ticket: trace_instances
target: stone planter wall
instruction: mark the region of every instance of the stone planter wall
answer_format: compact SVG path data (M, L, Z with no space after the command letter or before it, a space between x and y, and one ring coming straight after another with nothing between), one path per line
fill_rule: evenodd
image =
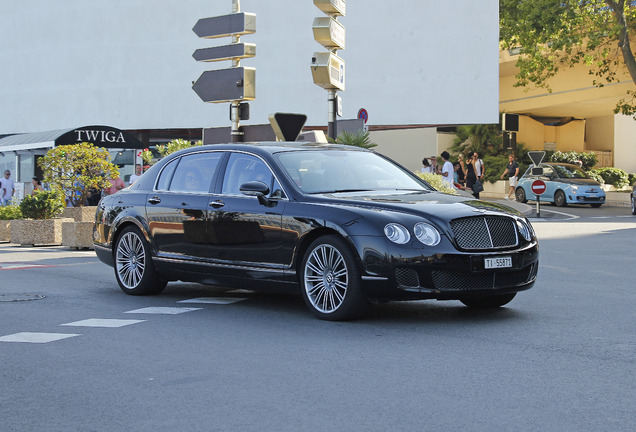
M87 206L83 207L65 207L61 217L66 218L72 218L76 222L94 222L97 206Z
M62 246L68 246L72 249L86 249L88 248L93 249L93 231L94 223L92 222L66 222L62 223Z
M67 218L55 218L53 219L42 219L40 220L34 219L12 220L10 226L10 242L22 245L35 245L39 246L48 245L62 245L62 224L65 222L73 222L73 219Z
M9 242L10 240L10 220L0 220L0 242Z

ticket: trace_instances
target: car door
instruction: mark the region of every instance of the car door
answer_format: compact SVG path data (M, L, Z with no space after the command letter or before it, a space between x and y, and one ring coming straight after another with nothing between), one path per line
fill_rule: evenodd
M158 256L182 259L199 259L206 255L206 221L211 189L223 152L198 152L185 155L167 164L160 174L154 191L147 195L146 215L154 247Z
M229 156L222 180L210 201L207 230L208 256L215 261L243 266L256 266L282 268L288 263L283 257L281 242L281 230L282 216L287 200L278 181L269 166L260 158L254 155L240 152L232 152ZM268 204L262 204L257 197L247 196L240 192L240 185L250 181L261 181L269 187ZM224 271L242 273L244 269L226 267Z
M554 170L552 166L548 165L543 165L543 175L537 178L543 180L546 184L546 190L541 196L541 201L549 201L554 202L554 196L559 184L556 180L558 177Z

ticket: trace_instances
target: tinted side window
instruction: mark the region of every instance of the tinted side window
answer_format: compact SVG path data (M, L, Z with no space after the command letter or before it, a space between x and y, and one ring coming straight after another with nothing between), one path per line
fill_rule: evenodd
M211 152L209 153L198 153L186 155L180 158L180 161L175 171L169 187L169 191L199 193L208 193L220 160L223 153L217 152Z
M232 153L229 158L223 182L222 193L228 195L243 195L240 191L240 186L244 183L251 181L260 181L266 184L272 190L273 175L267 165L260 159L254 156L240 153Z
M178 164L178 159L173 161L172 161L165 166L162 171L158 180L157 185L157 190L164 191L168 190L169 185L172 178L175 170Z

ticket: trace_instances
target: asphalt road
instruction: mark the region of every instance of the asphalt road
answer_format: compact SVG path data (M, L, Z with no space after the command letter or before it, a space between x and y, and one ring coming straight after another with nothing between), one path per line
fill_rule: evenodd
M2 431L456 431L632 431L636 426L634 399L636 392L636 292L633 279L636 237L636 216L627 216L628 209L554 209L566 215L531 219L540 240L541 262L537 285L529 291L520 293L508 306L492 312L473 311L456 302L425 301L376 305L365 319L344 324L314 320L299 297L238 291L174 282L158 297L127 297L117 287L112 269L98 262L93 253L62 248L23 248L0 244L0 414Z

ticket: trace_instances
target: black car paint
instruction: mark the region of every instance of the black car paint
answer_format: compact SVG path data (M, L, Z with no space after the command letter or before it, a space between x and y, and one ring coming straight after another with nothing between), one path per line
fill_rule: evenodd
M521 219L525 218L511 208L468 198L433 192L380 194L359 192L305 195L286 174L270 154L275 151L297 150L305 147L286 147L273 142L269 145L213 145L184 150L165 158L151 168L131 187L100 201L96 217L95 250L100 260L113 267L113 246L118 233L129 224L137 226L151 245L155 269L166 279L216 284L231 284L239 282L245 287L256 288L275 285L279 288L298 290L299 277L297 270L307 247L314 239L328 233L335 233L345 239L354 251L361 270L366 291L370 297L385 299L405 299L426 298L449 299L514 292L530 288L536 280L497 289L442 292L429 286L431 278L423 277L421 287L399 287L395 277L395 268L417 268L419 273L425 275L433 269L469 274L500 273L514 272L531 265L538 266L538 243L534 237L528 242L520 237L519 247L484 251L462 251L454 241L449 220L478 215L501 215ZM209 193L202 196L173 196L174 203L166 230L176 229L180 235L167 250L157 240L157 221L147 217L146 211L157 207L149 202L157 197L164 201L153 189L157 175L166 163L182 155L197 151L249 152L263 159L275 173L287 196L283 199L272 199L266 207L254 197L242 196L227 197L220 194L221 171L217 172ZM390 242L383 233L385 223L396 222L408 227L423 219L440 228L442 241L433 248L425 246L413 237L407 245L398 245ZM483 270L483 257L513 256L513 268L499 270ZM228 201L239 210L216 222L211 231L209 222L218 212L211 204L219 200ZM322 146L326 151L334 147ZM251 214L247 223L244 216Z

